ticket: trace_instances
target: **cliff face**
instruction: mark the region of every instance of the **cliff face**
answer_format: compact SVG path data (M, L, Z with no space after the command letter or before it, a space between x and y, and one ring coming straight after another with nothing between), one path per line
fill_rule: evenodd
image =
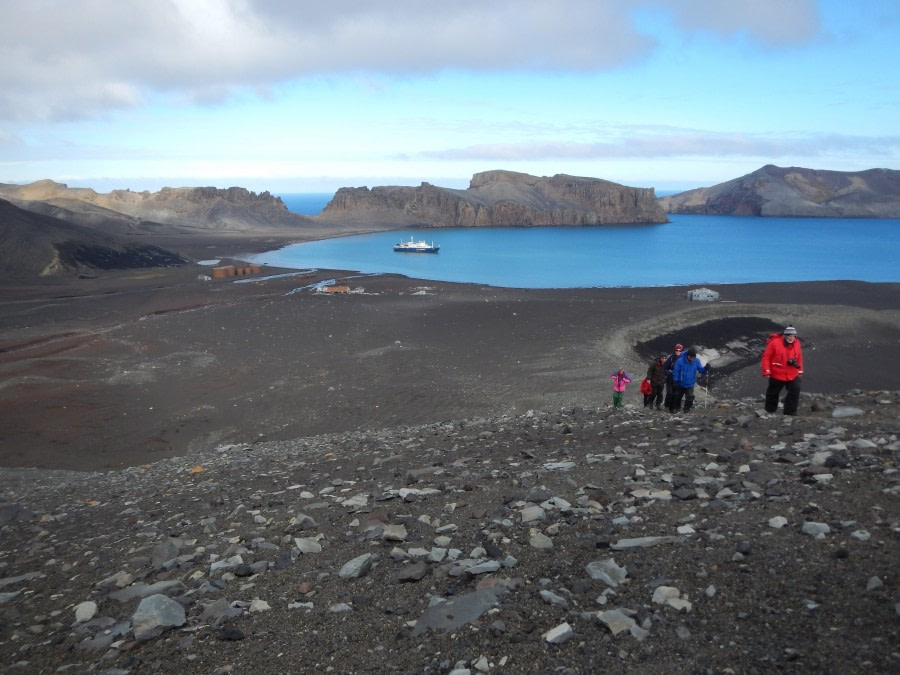
M97 219L97 212L102 209L132 218L137 222L148 222L179 227L242 231L262 229L277 229L311 224L311 219L290 212L279 197L272 196L269 192L255 193L239 187L223 189L211 187L164 188L158 192L121 190L115 190L109 193L98 193L88 188L70 188L63 184L45 180L23 186L0 185L0 195L26 208L32 203L34 210L42 209L46 214L50 207L67 210L68 221L89 225Z
M318 218L338 220L354 220L365 219L376 222L392 222L399 226L462 227L591 225L619 223L665 223L668 219L656 200L653 188L633 188L598 179L558 175L548 178L507 171L491 171L475 174L466 190L442 188L425 183L418 187L341 188Z
M750 174L712 187L697 189L659 199L659 203L667 213L675 213L796 217L889 218L900 218L900 171L885 169L874 169L858 172L824 171L794 167L786 168L768 165Z

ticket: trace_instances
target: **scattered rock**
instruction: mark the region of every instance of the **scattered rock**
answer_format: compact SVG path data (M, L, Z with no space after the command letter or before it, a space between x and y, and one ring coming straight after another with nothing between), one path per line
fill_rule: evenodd
M404 672L581 672L596 667L597 654L611 652L624 670L770 670L852 671L865 662L870 669L889 673L895 665L889 629L898 616L889 572L900 554L895 500L900 491L897 415L900 397L891 394L847 396L865 413L838 420L830 416L837 399L824 399L818 416L755 418L755 401L726 402L683 418L632 407L615 411L574 409L246 444L119 471L84 473L3 471L0 479L7 508L0 572L0 654L6 663L40 663L40 669L100 671L221 669L251 654L258 670L278 670L298 655L334 672L357 672L377 665ZM829 630L829 639L808 650L809 626L801 611ZM736 624L751 655L728 646ZM831 584L828 579L846 579L849 570L869 570L857 583Z

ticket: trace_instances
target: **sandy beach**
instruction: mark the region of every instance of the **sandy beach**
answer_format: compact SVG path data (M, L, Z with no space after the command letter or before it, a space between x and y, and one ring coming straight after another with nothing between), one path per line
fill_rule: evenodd
M670 349L676 341L726 351L729 345L794 322L806 345L805 391L825 393L862 389L900 389L900 370L888 366L900 358L900 285L851 282L719 286L723 303L688 303L683 288L524 290L429 282L388 275L362 278L340 271L320 271L304 279L270 268L246 283L197 279L210 269L194 265L185 268L106 273L101 278L0 285L0 465L88 470L124 467L212 449L220 445L413 424L575 405L596 407L610 404L608 374L621 365L637 378L625 401L640 405L637 384L653 354ZM751 363L714 370L711 391L717 397L757 396L765 387L753 354ZM270 238L190 241L187 250L197 259L222 258L278 245ZM326 294L300 289L319 281L348 276L349 294Z

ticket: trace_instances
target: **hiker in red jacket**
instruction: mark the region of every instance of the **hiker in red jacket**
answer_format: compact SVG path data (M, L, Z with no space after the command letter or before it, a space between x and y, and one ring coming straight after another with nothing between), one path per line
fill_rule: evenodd
M769 413L775 413L778 407L779 395L784 387L787 393L784 400L783 411L785 415L795 415L798 407L801 387L801 376L803 372L803 360L800 340L796 336L796 329L792 326L787 326L781 335L775 333L771 334L762 358L762 375L770 380L765 395L765 410Z

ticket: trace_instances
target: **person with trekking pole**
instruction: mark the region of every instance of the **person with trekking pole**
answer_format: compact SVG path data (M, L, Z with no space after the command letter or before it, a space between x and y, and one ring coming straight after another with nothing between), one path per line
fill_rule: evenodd
M677 410L681 407L682 397L684 401L683 413L687 413L691 410L694 400L694 390L697 380L697 375L705 375L708 371L709 366L703 366L697 356L697 351L695 347L691 347L676 361L673 373L674 392L672 409Z

